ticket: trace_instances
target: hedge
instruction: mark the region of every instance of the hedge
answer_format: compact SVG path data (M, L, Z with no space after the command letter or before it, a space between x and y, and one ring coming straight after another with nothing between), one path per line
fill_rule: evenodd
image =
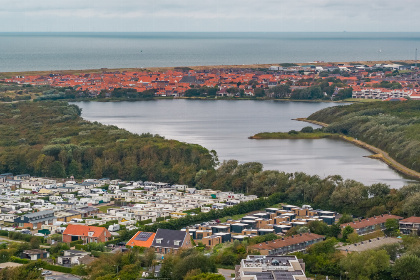
M34 236L30 234L25 234L18 232L8 231L4 230L0 230L0 236L3 236L8 237L13 240L20 240L28 242L33 238L36 238L40 240L40 243L44 243L44 237L36 236Z
M11 263L12 262L23 264L27 264L31 261L28 259L24 259L13 256L10 259Z
M48 263L44 261L41 262L41 267L47 270L50 270L65 273L71 273L72 271L73 270L69 267L66 267L54 265Z
M83 244L83 240L78 240L70 242L70 247L74 247L78 244Z

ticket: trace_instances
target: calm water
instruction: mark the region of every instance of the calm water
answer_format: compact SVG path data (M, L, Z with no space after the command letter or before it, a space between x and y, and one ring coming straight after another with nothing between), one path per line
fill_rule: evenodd
M220 160L238 159L241 163L255 161L263 163L265 169L271 169L289 172L301 171L310 174L317 174L322 177L338 174L346 178L354 179L369 184L380 182L386 183L394 187L399 188L408 182L382 162L364 157L371 153L344 141L328 139L310 140L253 140L246 138L259 132L289 131L293 129L298 130L309 124L291 120L292 118L305 117L318 110L338 104L328 103L284 102L266 101L228 101L224 100L212 101L186 100L160 100L155 101L110 103L90 102L75 102L83 109L82 115L85 119L118 126L138 134L148 132L164 136L169 139L174 139L185 142L199 144L207 148L216 150Z
M15 71L38 70L116 68L166 66L227 65L238 64L325 61L350 61L399 60L414 59L415 53L415 48L420 48L420 33L345 33L340 33L0 33L0 72Z

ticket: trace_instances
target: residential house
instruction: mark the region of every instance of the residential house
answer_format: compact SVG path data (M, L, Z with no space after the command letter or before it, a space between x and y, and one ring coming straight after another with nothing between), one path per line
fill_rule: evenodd
M272 255L268 256L262 255L248 255L246 259L242 259L241 264L235 268L235 279L242 280L265 280L269 279L288 280L306 280L305 271L305 265L303 261L295 256L288 256Z
M295 235L263 243L253 245L248 248L259 251L263 255L285 255L294 252L304 251L307 247L313 244L320 242L324 240L324 236L311 233L302 233L304 234Z
M151 247L155 248L155 251L158 253L164 254L176 252L180 249L188 248L192 247L190 236L187 231L181 231L165 229L158 229Z
M399 221L399 227L400 231L402 234L413 235L420 235L420 217L417 217L413 216Z
M42 225L47 224L53 224L56 218L54 215L54 211L48 210L27 214L26 214L15 219L14 222L18 227L25 228L37 229L41 228Z
M94 242L96 243L101 242L105 242L111 239L111 233L104 227L97 227L93 226L81 225L69 224L66 229L63 233L63 242L68 243L78 240L83 240L83 243L89 243Z
M391 219L395 219L400 220L404 219L402 217L388 214L383 214L380 216L376 216L349 223L341 224L340 227L344 229L347 225L348 226L352 227L358 235L364 235L375 231L379 229L381 230L385 229L385 224L386 220Z
M90 254L89 252L76 250L65 250L63 256L58 256L57 261L57 263L64 266L79 265L79 259L85 256Z
M31 250L24 250L22 254L22 258L33 260L35 260L49 258L49 252L45 251L47 250L37 249L33 249Z

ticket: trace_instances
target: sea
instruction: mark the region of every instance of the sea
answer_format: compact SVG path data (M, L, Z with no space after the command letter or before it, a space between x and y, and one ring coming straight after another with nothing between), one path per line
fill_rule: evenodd
M198 33L162 33L0 33L0 72L51 70L69 70L109 68L133 68L215 65L269 64L324 61L328 62L402 60L414 60L416 48L420 48L420 33L358 33L348 32L326 33L245 33L220 32Z

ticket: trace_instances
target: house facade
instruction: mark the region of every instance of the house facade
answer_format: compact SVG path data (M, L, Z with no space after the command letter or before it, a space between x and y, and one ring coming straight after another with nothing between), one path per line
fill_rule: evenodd
M399 221L399 227L400 231L402 234L411 235L419 235L420 231L420 217L417 217L413 216Z
M41 225L53 224L56 219L54 215L54 211L50 210L45 210L47 211L41 211L24 215L19 217L14 220L15 225L20 228L24 228L39 229L43 226Z
M94 242L94 243L105 242L111 239L111 233L104 227L99 227L83 225L79 225L69 224L63 234L63 242L68 243L79 240L83 240L83 244Z
M302 233L304 234L295 235L263 243L257 244L250 246L250 249L259 251L263 255L284 255L289 254L295 252L303 251L309 246L316 243L323 241L325 237L324 236L312 233Z
M192 248L192 244L191 242L189 233L187 231L183 231L164 229L158 229L152 244L151 247L155 248L155 252L162 254L174 253L182 249Z
M369 218L356 221L349 223L341 224L340 227L344 229L347 225L348 226L352 227L358 235L364 235L375 231L379 229L384 230L385 228L385 224L386 220L391 219L403 220L402 219L402 217L394 215L387 214L383 214L383 215L371 217Z

